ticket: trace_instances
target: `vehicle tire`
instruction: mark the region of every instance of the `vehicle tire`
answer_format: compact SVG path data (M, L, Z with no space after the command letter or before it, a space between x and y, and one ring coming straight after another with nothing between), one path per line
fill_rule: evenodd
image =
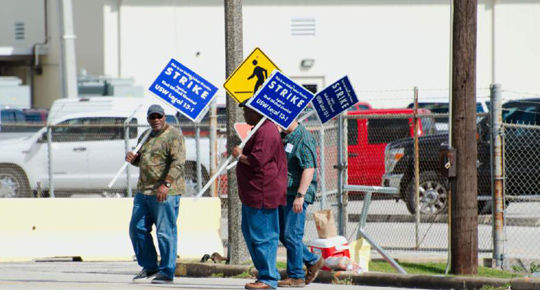
M420 204L421 214L428 215L432 215L446 212L448 201L448 196L447 183L443 178L439 177L437 173L433 171L428 171L420 173L419 190ZM408 209L411 214L416 214L416 203L414 177L410 182L407 190L406 203Z
M24 172L16 167L10 166L0 166L0 197L4 198L27 197L32 197L32 192L30 189L29 183L26 176Z

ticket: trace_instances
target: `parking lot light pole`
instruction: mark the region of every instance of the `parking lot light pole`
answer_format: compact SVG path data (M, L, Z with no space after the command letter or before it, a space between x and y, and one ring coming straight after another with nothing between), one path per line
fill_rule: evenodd
M63 98L75 98L78 96L77 87L76 64L75 43L76 37L74 33L72 5L72 0L58 0L59 18L61 36L60 40L61 48L61 64Z

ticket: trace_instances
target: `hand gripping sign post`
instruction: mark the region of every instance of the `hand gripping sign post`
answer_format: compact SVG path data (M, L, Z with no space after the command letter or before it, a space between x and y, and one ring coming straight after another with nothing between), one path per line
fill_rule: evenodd
M156 94L158 97L194 122L199 122L207 110L210 103L217 92L217 88L209 82L174 59L171 59L150 87L149 90ZM134 150L135 153L142 147L152 130L148 130ZM110 189L121 173L129 163L126 161L122 167L108 185Z
M240 148L243 148L247 142L264 122L268 118L286 130L298 116L306 106L310 103L314 96L311 92L288 78L278 70L274 70L270 76L252 98L248 101L246 105L264 116L255 127L251 130L246 138L240 143ZM220 167L216 173L208 182L205 186L197 195L197 197L201 196L213 181L226 167L232 161L233 157L231 155L224 164Z

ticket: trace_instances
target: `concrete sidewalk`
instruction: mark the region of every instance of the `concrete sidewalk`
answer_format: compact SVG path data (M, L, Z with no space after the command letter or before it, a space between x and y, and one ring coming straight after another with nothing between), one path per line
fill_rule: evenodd
M207 277L202 278L186 277L176 277L173 284L157 285L149 283L132 283L132 277L141 270L136 262L15 262L0 263L0 289L56 290L61 289L87 289L91 290L108 289L120 290L139 289L244 289L244 285L249 282L253 282L253 279L242 279ZM349 285L340 285L317 283L312 283L305 289L316 290L356 290L359 286ZM363 290L404 290L401 288L363 287Z
M148 283L133 283L132 278L140 269L136 262L10 262L0 264L0 289L37 289L41 290L72 289L145 289L168 288L197 289L243 289L246 282L252 282L253 278L227 278L243 273L248 272L254 275L254 269L247 266L236 266L211 263L179 263L175 280L173 284L163 285L156 285ZM515 289L540 289L540 279L501 279L483 278L388 274L384 273L365 273L358 275L352 273L342 272L334 273L322 272L315 282L307 286L306 289L351 290L360 288L356 285L363 285L361 289L367 290L440 289L478 289L486 285Z

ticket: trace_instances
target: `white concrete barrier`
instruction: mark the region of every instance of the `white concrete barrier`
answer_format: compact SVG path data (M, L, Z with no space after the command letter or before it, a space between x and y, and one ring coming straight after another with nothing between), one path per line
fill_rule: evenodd
M21 199L0 199L0 261L25 261L47 257L80 257L85 261L134 260L134 254L129 237L128 231L133 201L133 198L110 199L98 198ZM222 256L224 251L220 235L221 204L219 198L181 198L178 223L178 254L183 260L199 259L207 253L219 252Z

